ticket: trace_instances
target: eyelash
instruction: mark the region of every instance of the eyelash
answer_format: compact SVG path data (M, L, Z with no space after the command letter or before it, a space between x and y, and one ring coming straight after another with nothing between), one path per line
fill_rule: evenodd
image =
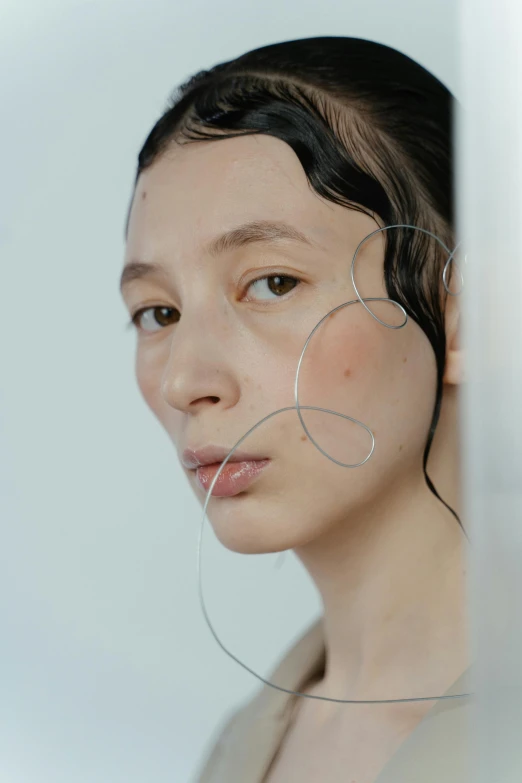
M168 310L176 310L172 308L161 305L148 305L148 306L138 309L131 317L125 328L130 330L133 326L137 329L141 329L138 324L139 319L143 313L149 310L161 309ZM302 282L300 279L290 275L274 273L276 274L266 275L255 279L250 282L246 290L247 290L256 283L265 280L270 280L276 278L280 278L284 280L293 280L296 284L292 290L298 287ZM284 294L281 296L275 298L283 298L288 294Z

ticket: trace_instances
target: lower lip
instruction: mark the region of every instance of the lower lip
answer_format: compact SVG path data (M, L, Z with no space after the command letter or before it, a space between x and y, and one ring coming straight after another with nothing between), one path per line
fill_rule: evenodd
M247 489L260 474L269 463L269 459L255 461L229 462L224 466L212 490L212 497L231 497ZM221 462L198 467L196 471L197 478L202 488L207 492L222 463Z

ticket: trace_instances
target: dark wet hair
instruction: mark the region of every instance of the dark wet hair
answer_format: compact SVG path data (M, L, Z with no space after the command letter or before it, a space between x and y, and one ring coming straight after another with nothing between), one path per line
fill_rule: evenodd
M267 134L286 142L297 155L311 187L323 198L380 219L380 225L411 224L435 233L450 249L454 247L453 124L455 99L446 87L426 69L401 52L380 43L349 37L317 37L270 44L199 72L176 89L165 110L151 130L139 154L136 177L155 162L170 145L222 139L247 134ZM456 512L440 497L425 468L440 413L446 352L445 307L447 294L441 282L447 255L436 241L424 233L410 229L395 229L385 232L384 280L388 297L400 303L428 337L434 352L437 370L436 400L423 457L423 470L428 487L463 526Z

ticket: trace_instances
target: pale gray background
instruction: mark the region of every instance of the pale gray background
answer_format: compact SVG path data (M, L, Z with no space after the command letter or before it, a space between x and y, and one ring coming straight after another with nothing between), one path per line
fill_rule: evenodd
M458 95L458 5L456 0L271 0L261 3L242 0L140 1L3 0L0 15L1 130L0 485L1 540L0 553L0 779L1 783L188 782L224 715L260 683L220 651L204 622L197 599L196 545L201 513L175 459L172 445L142 400L134 379L134 336L124 331L127 314L116 289L123 258L123 229L137 153L173 88L195 71L263 44L302 37L343 34L374 39L397 47L427 66ZM278 569L275 558L233 555L214 542L207 527L205 564L214 622L225 642L248 664L265 676L280 654L319 610L319 601L302 568L290 553Z

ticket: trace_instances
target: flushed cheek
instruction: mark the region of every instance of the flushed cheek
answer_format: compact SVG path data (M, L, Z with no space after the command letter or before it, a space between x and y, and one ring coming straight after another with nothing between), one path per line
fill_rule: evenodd
M235 366L240 381L243 400L248 399L248 408L266 415L273 411L284 407L293 406L295 402L294 389L296 373L300 354L303 346L303 339L292 339L290 335L278 334L279 339L268 345L262 350L255 344L240 353L235 351Z
M299 384L299 402L301 406L310 406L324 410L303 410L302 415L308 437L330 457L346 465L355 465L364 461L372 448L372 438L366 427L373 429L375 421L375 409L380 407L375 401L375 370L382 354L381 345L371 335L363 330L352 330L348 340L346 333L335 336L333 332L313 350L304 365Z
M361 393L381 358L382 350L379 340L363 330L357 329L350 332L345 331L335 334L332 330L314 343L310 343L302 362L299 381L300 401L304 404L321 404L318 402L308 403L304 400L346 400L347 393L354 403L358 393Z

